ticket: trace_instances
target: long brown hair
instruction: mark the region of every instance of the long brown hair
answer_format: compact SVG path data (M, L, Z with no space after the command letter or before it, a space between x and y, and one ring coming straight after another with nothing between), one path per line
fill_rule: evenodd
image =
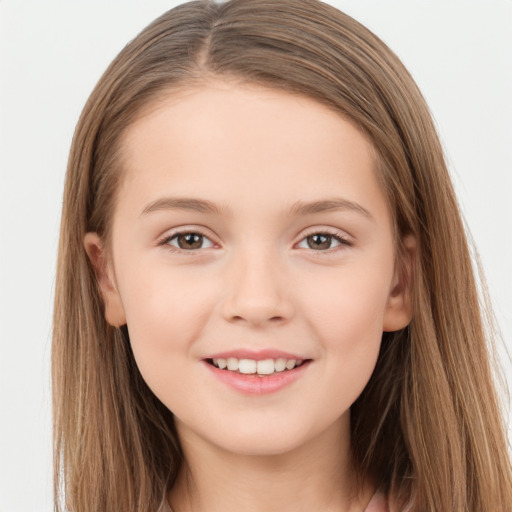
M171 412L150 391L136 368L125 326L117 329L106 322L100 290L83 245L84 233L95 230L109 247L113 209L122 174L120 159L122 133L143 109L166 93L191 88L212 76L253 83L308 96L349 117L371 140L378 155L378 169L395 221L398 262L403 251L401 241L407 233L416 236L418 248L413 279L413 321L405 330L384 334L375 373L351 410L353 459L360 474L394 497L394 508L407 511L494 512L512 509L512 475L505 434L494 388L489 355L491 333L486 331L464 227L435 128L422 95L399 59L380 39L353 19L319 0L233 0L223 3L201 0L180 5L158 18L123 49L103 75L89 99L78 122L70 154L64 194L57 273L52 353L56 509L83 512L116 510L154 512L161 505L182 464L182 455Z

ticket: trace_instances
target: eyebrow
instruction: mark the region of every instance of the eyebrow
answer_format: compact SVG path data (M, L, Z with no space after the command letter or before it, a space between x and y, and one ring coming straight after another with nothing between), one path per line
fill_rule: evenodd
M142 211L140 215L143 216L157 211L179 209L177 210L193 211L221 216L232 216L232 213L227 206L220 206L213 202L203 199L180 197L162 197L148 204ZM314 214L328 211L343 210L354 211L372 220L373 218L369 211L357 203L341 198L331 198L307 202L299 200L292 204L288 211L290 216L301 216Z
M322 212L340 210L349 210L357 212L370 219L374 219L373 218L369 211L357 203L341 198L333 198L331 199L327 199L308 202L300 201L294 202L289 211L291 216L295 216L308 215Z

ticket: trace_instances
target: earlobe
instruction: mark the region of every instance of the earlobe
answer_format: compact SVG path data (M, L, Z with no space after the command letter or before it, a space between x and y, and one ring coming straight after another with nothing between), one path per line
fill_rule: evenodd
M406 327L410 322L412 318L413 304L412 295L413 285L414 265L417 249L417 243L416 238L412 235L407 235L403 240L403 249L401 257L396 266L395 273L384 317L383 331L388 332L392 332L400 330Z
M113 326L118 327L126 324L126 318L121 298L114 279L111 264L106 257L102 241L98 234L94 232L87 232L84 238L84 246L93 267L105 305L105 316L108 323Z

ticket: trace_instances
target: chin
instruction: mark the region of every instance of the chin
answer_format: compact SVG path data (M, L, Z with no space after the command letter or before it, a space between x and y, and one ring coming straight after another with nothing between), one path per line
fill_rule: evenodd
M259 437L231 439L229 443L225 443L222 447L224 450L236 455L250 457L273 457L282 456L291 453L303 444L298 440L294 441L290 439L271 439L260 436Z
M247 424L238 424L233 428L215 429L215 436L207 435L206 440L225 451L241 456L264 457L282 456L314 445L316 440L322 439L325 435L329 436L330 426L318 425L310 425L297 421L277 422L265 421Z

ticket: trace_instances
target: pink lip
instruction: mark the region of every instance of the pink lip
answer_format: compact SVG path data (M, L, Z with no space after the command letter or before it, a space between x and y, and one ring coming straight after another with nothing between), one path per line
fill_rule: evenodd
M218 379L223 383L240 392L251 395L261 395L276 392L291 384L303 375L309 366L310 360L305 361L302 365L297 367L292 370L288 370L261 377L254 374L241 374L236 372L220 369L216 367L204 360L203 362L207 369ZM255 359L254 354L246 358ZM295 359L295 357L290 357L286 356L287 359ZM266 356L259 359L270 358L272 357ZM224 358L224 355L215 357ZM237 357L235 356L226 356L229 357Z
M256 350L247 350L242 349L238 350L233 350L214 354L206 357L205 359L220 359L218 358L226 359L230 358L259 360L272 359L280 359L280 358L289 360L293 359L298 360L303 360L307 359L306 357L273 349Z

